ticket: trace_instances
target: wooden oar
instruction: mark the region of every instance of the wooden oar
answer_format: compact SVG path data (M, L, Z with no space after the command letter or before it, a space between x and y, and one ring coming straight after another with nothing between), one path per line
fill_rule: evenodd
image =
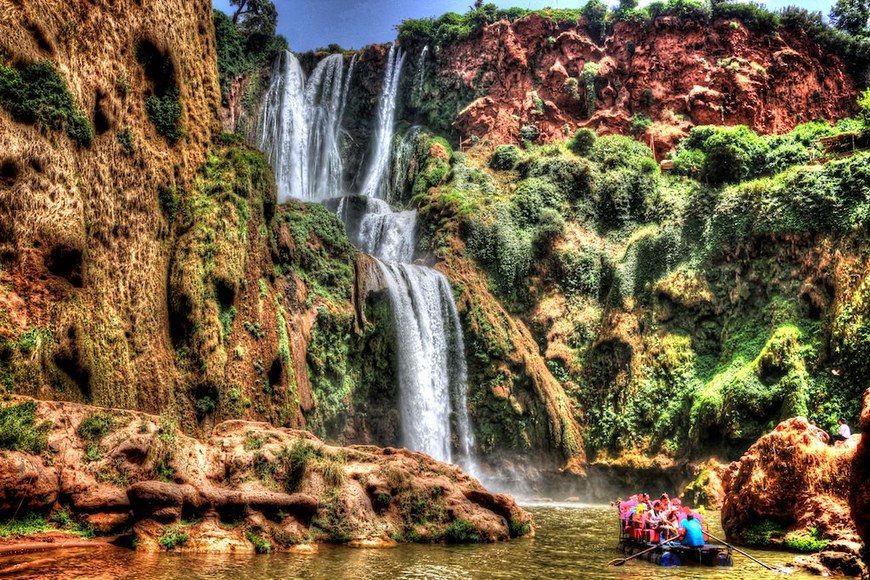
M768 565L761 561L744 551L736 547L708 532L705 532L709 537L723 544L729 548L745 556L760 565L769 570L777 572L781 572L782 570L772 566Z
M627 561L649 552L661 547L661 545L655 545L650 548L637 553L627 558L617 559L611 560L607 565L621 566ZM672 542L680 536L675 536L662 543Z

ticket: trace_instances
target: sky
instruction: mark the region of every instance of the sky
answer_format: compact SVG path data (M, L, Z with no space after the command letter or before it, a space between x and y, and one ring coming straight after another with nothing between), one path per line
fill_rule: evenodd
M395 26L405 19L439 16L447 12L466 13L474 0L274 0L279 15L278 32L288 40L292 51L306 51L336 43L345 48L360 48L368 44L389 42L395 39ZM516 0L498 1L488 0L503 8L515 6L532 9L548 6L555 8L576 8L585 4L585 0ZM764 3L770 10L777 10L788 5L800 6L812 11L821 11L826 17L833 0L770 0ZM214 7L231 14L229 0L213 0ZM641 1L642 6L649 2Z

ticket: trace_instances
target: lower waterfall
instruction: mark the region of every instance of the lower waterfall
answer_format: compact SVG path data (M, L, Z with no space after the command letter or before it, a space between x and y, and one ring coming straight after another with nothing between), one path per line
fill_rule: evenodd
M450 285L445 277L434 269L409 264L389 263L378 260L383 282L392 303L392 317L397 339L398 369L400 385L400 405L404 445L411 449L421 451L441 461L461 463L466 469L470 465L472 440L466 402L467 380L464 346L460 324ZM453 431L450 424L454 424L459 453L458 458L453 455Z

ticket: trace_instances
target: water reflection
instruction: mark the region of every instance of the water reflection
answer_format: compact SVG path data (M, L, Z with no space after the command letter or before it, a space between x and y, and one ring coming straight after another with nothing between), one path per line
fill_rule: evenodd
M317 554L227 555L141 554L119 548L77 549L7 557L0 561L3 568L19 564L30 567L17 571L15 576L65 579L74 578L93 579L114 578L203 580L207 579L258 580L267 578L325 580L390 578L407 579L514 579L545 578L549 580L566 578L625 579L705 578L724 580L748 580L765 576L766 572L758 565L735 553L735 568L660 568L646 562L633 560L620 567L607 566L607 562L622 555L615 550L617 529L613 508L572 504L536 505L530 507L538 526L536 538L499 544L458 546L432 545L406 545L386 550L354 549L342 546L321 546ZM791 554L751 551L753 555L770 565L782 565L791 561ZM816 578L808 573L795 572L791 578ZM722 531L714 526L712 533L722 536ZM715 522L719 518L714 515L707 520Z

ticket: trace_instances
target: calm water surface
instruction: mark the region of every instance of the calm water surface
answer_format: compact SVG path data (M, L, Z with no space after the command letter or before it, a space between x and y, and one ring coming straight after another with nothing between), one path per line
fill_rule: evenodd
M205 579L260 580L265 578L328 580L383 578L412 579L590 578L595 579L623 579L706 578L726 580L773 578L777 576L735 552L733 568L663 568L635 559L620 567L608 566L606 562L623 556L615 549L617 529L614 509L609 507L551 503L526 505L537 523L537 538L490 545L447 546L443 545L403 545L393 549L367 550L324 545L313 555L286 554L229 556L168 554L141 554L117 548L70 550L18 556L0 559L2 568L20 563L32 562L36 565L21 573L29 578L70 578ZM768 565L787 565L793 556L785 553L749 551ZM819 578L801 571L793 571L791 578ZM722 538L721 530L715 522L710 531ZM719 514L711 514L707 521L716 522Z

